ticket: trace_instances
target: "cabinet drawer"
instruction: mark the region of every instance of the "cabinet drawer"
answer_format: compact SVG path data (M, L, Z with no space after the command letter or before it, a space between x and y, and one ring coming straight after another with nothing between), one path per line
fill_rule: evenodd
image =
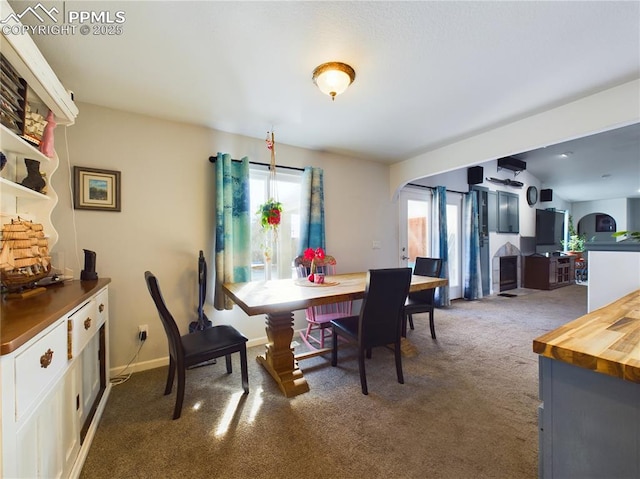
M98 320L97 328L103 325L108 317L108 289L105 289L95 296L95 300L97 308Z
M67 364L67 323L63 321L50 332L36 342L16 357L15 364L16 398L16 420L20 419L24 413L28 411L32 405L47 388L57 376L59 372L63 370Z
M85 346L98 329L99 318L98 311L95 299L92 299L69 317L68 318L69 338L68 359L72 359L80 355Z

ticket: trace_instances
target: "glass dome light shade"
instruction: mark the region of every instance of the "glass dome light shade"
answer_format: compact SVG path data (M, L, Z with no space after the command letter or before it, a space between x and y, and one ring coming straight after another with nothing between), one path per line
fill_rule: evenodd
M337 62L330 62L317 66L313 73L313 81L322 92L332 97L333 101L336 95L342 94L355 79L355 72L352 67L346 64Z

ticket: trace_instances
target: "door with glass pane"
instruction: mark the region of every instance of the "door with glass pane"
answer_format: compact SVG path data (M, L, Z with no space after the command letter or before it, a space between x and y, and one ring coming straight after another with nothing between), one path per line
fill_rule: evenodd
M456 299L462 297L462 194L447 191L447 203L446 207L447 223L448 247L449 299Z
M413 267L415 264L415 258L419 256L429 256L430 250L430 222L431 194L430 190L420 190L406 189L401 192L400 197L400 258L399 265Z
M431 235L431 190L406 189L400 193L400 266L408 266L413 268L417 256L432 256ZM449 295L450 299L462 298L462 235L462 195L448 191L446 212L447 218L448 248L448 265Z

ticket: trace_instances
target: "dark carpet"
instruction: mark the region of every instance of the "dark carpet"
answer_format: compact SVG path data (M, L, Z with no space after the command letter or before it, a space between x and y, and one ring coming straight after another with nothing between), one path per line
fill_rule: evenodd
M454 301L450 307L435 310L437 341L430 338L427 315L414 315L416 329L407 335L418 354L403 358L405 385L397 384L392 351L382 348L374 349L373 358L367 361L369 396L361 395L355 348L341 347L339 367L331 368L328 356L313 358L300 363L312 391L294 398L284 398L270 377L253 358L249 363L251 394L242 396L238 359L235 354L233 375L225 375L224 361L188 372L186 395L181 419L171 421L175 395L163 396L166 367L134 374L128 382L114 387L80 477L89 479L110 478L439 478L537 478L537 457L538 357L532 351L532 339L586 313L586 286L574 285L552 291L515 290L516 297L493 296L477 301ZM265 351L262 346L249 349L250 359Z

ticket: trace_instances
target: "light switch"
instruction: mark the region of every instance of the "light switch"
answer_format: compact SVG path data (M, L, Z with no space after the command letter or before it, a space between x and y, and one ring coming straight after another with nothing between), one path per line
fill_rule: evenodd
M377 240L373 240L372 245L372 249L381 249L381 242Z

